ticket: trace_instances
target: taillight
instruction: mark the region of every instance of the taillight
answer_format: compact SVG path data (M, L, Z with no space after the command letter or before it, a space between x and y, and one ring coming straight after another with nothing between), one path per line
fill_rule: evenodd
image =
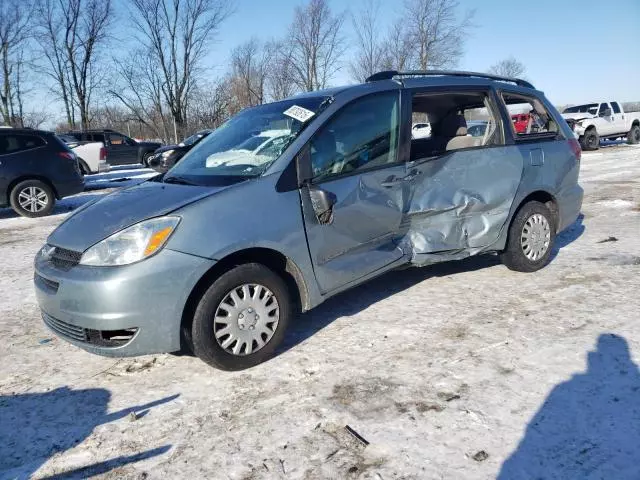
M100 149L99 156L100 160L102 161L106 160L107 156L107 151L105 147L101 147Z
M70 152L63 151L58 153L60 157L61 157L68 160L75 161L77 157L76 156L74 153Z
M569 139L568 141L569 145L576 157L578 162L580 162L581 158L581 154L582 152L581 147L577 139L573 138L575 139Z

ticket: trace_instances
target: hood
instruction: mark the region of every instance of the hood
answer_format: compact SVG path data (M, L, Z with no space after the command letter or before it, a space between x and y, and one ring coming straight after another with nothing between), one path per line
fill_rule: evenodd
M154 154L161 153L170 150L174 149L179 148L179 145L175 144L169 144L171 145L167 145L161 146L154 151Z
M155 150L154 154L162 153L166 151L172 150L179 151L187 151L193 147L195 145L187 145L171 144L173 145L168 145L162 146Z
M596 118L596 115L591 114L587 112L578 112L574 113L563 113L561 114L564 119L571 119L577 121L581 120L588 119Z
M157 142L147 142L141 141L143 142L137 142L137 145L143 147L154 147L156 148L161 147L162 144Z
M228 187L202 187L168 184L157 182L146 182L136 186L114 192L105 196L88 207L80 210L69 217L49 236L47 243L63 248L81 252L114 233L134 224L147 219L168 214L180 208L216 193Z

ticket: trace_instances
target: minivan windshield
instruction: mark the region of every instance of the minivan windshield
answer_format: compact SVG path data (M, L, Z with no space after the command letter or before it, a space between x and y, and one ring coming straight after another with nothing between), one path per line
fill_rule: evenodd
M588 104L569 107L564 109L562 113L587 113L591 114L596 115L598 110L599 105L594 103L595 104Z
M246 109L230 119L200 142L177 163L164 177L165 183L179 183L189 185L210 186L241 181L247 178L260 176L282 153L291 142L299 133L304 125L318 113L322 104L331 97L319 95L296 98Z

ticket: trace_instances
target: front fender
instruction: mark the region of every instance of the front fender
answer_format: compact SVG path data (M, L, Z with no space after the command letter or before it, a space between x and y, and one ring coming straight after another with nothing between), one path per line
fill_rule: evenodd
M167 248L218 261L240 251L255 248L263 248L273 250L283 255L295 263L311 293L318 289L308 249L298 190L283 192L276 191L276 183L280 175L277 173L231 186L207 198L178 210L174 213L182 218L180 226L168 242Z

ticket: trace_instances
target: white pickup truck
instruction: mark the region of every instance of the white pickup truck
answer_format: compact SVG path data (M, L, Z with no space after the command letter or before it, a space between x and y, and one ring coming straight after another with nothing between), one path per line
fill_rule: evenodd
M108 172L110 167L106 160L107 156L107 151L102 142L85 142L79 141L68 135L57 135L69 148L71 148L78 157L79 165L83 175L98 173Z
M625 136L630 144L640 143L640 112L625 112L622 106L617 102L600 102L568 107L563 110L562 115L578 137L583 150L595 150L599 148L600 139L614 139Z

